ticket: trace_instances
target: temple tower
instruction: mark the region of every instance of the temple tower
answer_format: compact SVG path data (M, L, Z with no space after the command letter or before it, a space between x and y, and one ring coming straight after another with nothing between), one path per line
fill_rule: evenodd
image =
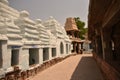
M66 19L65 28L65 29L67 32L67 34L72 41L72 44L73 48L72 52L80 53L80 47L81 41L79 37L79 33L78 35L79 31L75 22L74 18L73 18L70 17Z

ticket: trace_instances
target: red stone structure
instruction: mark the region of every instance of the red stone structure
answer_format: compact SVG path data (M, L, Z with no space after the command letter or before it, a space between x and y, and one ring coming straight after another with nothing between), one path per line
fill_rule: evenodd
M88 34L89 40L93 41L92 42L94 51L93 50L94 57L97 61L101 69L106 77L107 80L120 80L120 26L120 0L90 0L88 20Z
M66 19L65 28L65 29L67 33L67 34L72 41L72 44L73 48L72 52L81 53L82 46L80 49L80 47L82 43L79 37L79 34L77 34L81 31L80 30L79 31L75 22L74 18L70 17Z

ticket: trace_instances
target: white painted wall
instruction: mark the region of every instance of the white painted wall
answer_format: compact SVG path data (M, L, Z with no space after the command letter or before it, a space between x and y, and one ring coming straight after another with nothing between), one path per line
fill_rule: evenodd
M2 16L0 15L0 30L6 30L4 31L0 31L0 40L2 40L1 45L1 50L2 48L1 54L2 52L2 59L0 60L3 60L2 68L1 67L0 69L1 73L3 71L1 69L3 69L6 71L4 72L8 72L14 69L13 68L11 65L11 55L12 46L21 46L17 49L19 49L19 61L18 65L22 70L26 70L30 68L29 63L29 48L38 48L38 51L33 51L33 53L32 57L33 57L39 62L36 62L40 65L43 64L43 55L46 54L46 57L49 59L46 61L53 59L57 57L64 57L68 55L71 53L71 50L69 50L69 45L71 45L71 42L66 33L64 28L61 26L59 22L52 17L50 17L47 21L43 22L42 22L39 20L37 20L37 22L34 21L29 18L29 13L26 11L19 12L16 10L10 7L2 2L1 1L3 0L0 0L0 7L0 11L2 11L2 13L0 12L2 15L6 14L6 16ZM63 44L63 46L64 50L62 55L60 52L60 45L61 41ZM52 57L52 48L56 48L56 56L54 57ZM43 49L46 48L49 50L44 53L43 54ZM68 44L68 54L66 52L66 44ZM7 25L5 25L4 19L6 19L7 17ZM9 24L9 19L12 22L10 23ZM9 28L4 28L4 27L8 27ZM1 10L3 8L5 9ZM14 20L15 19L17 20ZM38 55L35 55L36 54Z
M20 58L19 65L21 66L22 70L26 70L29 69L29 49L25 48L24 48L20 50Z
M3 63L3 68L6 69L10 67L11 67L11 48L9 47L7 47L7 41L2 41L2 51Z

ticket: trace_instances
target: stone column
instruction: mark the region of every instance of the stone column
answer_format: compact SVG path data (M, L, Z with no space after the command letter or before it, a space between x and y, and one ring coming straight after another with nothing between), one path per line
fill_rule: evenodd
M81 49L83 49L83 41L81 44Z
M56 57L60 57L60 47L57 43L56 50Z
M22 66L22 61L21 63L22 59L21 61L23 55L22 52L22 48L20 48L19 51L19 65Z
M60 42L62 42L58 40L56 44L56 57L61 57L60 46Z
M39 48L39 64L43 64L43 48Z
M2 60L3 62L2 67L5 69L9 68L10 66L11 68L11 48L9 47L8 49L7 45L7 41L1 41L2 54Z
M25 48L24 47L21 51L20 49L20 60L19 64L21 65L23 70L25 70L29 69L29 49Z
M49 47L49 52L48 50L49 54L49 60L53 59L52 58L52 49L53 48Z
M72 49L71 48L72 46L70 42L68 46L69 48L68 49L68 53L71 54L72 53L71 51Z

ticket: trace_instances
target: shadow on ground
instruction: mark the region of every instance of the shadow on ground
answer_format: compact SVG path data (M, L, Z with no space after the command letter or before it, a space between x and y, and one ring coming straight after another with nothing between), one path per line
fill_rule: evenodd
M102 75L96 63L93 58L94 57L88 56L89 57L83 56L80 61L73 74L72 75L71 79L69 80L104 80Z

